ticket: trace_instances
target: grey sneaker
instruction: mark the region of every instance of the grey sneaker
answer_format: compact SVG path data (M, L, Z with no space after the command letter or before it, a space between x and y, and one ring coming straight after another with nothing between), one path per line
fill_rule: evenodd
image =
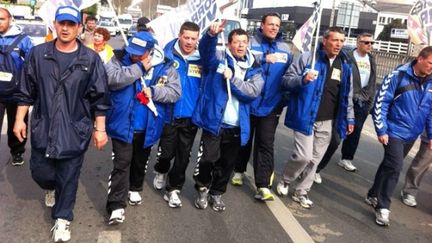
M199 209L203 209L207 208L208 204L208 188L204 187L200 187L198 191L198 196L195 201L195 207Z
M296 192L295 192L292 197L292 199L296 202L297 202L304 208L309 209L313 207L313 202L308 198L307 194L301 195Z
M375 197L367 196L365 199L365 201L366 203L374 208L376 208L377 204L378 204L378 200L377 197Z
M164 196L164 200L168 202L169 207L173 208L177 208L182 206L182 203L178 195L181 192L178 190L174 190L170 192L167 191Z
M221 196L223 195L210 195L209 200L213 210L218 212L220 211L224 211L226 207L225 206L224 201L223 203Z
M45 193L45 203L46 207L52 208L55 204L55 190L46 190Z
M375 212L376 219L376 223L381 226L388 226L389 224L389 217L390 211L387 209L381 208L383 209L377 209Z
M415 207L417 204L415 196L411 195L407 193L404 193L402 190L401 193L401 199L404 204L411 207Z

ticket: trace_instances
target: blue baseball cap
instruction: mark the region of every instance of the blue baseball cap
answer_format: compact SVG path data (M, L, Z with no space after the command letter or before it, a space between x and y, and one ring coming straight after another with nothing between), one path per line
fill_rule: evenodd
M157 42L152 35L148 32L137 32L134 36L130 38L128 42L128 46L126 47L126 51L131 54L139 56L143 55L145 52L153 48Z
M71 21L78 24L81 22L81 15L79 10L71 6L60 6L59 8L58 6L55 16L55 21L59 22L64 21Z

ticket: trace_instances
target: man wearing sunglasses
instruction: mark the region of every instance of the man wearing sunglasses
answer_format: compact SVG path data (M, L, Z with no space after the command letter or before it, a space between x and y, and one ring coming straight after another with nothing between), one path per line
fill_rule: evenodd
M355 120L355 124L353 133L347 136L342 145L342 157L338 164L341 167L348 171L353 172L357 169L352 163L359 141L363 125L368 115L373 104L376 82L376 65L374 57L371 53L373 43L374 43L372 34L368 33L362 33L357 38L357 48L350 52L349 56L352 61L353 93L353 99ZM319 184L323 181L319 172L324 169L337 149L340 143L339 135L337 133L335 129L333 131L332 139L328 148L316 171L314 182Z

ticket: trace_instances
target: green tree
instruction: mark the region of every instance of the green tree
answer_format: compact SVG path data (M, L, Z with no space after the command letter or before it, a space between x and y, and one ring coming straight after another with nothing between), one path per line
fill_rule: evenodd
M402 29L407 29L407 27L406 23L402 23L402 20L398 19L395 19L390 23L384 26L384 28L377 38L379 40L386 41L399 42L408 43L408 40L406 39L395 38L391 38L391 31L393 28Z

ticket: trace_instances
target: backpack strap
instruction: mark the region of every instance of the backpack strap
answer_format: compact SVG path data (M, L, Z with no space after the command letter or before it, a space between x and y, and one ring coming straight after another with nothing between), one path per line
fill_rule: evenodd
M23 34L19 34L11 44L7 47L5 51L7 52L5 53L10 53L14 51L14 50L18 45L27 35Z

